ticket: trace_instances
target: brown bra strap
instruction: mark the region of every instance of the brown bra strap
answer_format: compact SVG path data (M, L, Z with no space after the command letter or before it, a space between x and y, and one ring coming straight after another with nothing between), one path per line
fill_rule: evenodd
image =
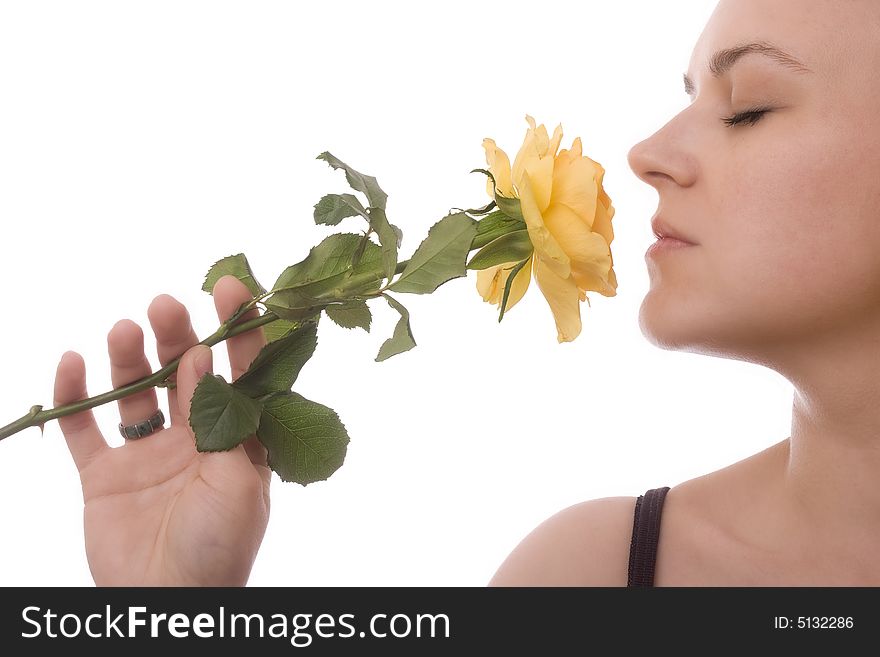
M653 584L662 508L665 497L670 487L662 487L648 490L645 494L638 497L635 507L629 559L628 582L627 587L651 587Z

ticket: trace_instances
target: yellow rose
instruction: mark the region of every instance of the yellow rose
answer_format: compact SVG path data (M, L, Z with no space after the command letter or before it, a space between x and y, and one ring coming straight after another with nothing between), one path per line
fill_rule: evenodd
M583 154L580 136L574 140L570 150L557 151L562 139L562 125L557 126L551 140L544 125L536 127L534 119L526 115L529 128L511 169L509 157L489 137L483 140L487 163L495 181L499 195L519 199L534 252L529 261L517 274L512 284L505 312L516 304L528 290L533 270L539 288L549 304L555 320L559 342L573 341L581 332L580 301L588 300L585 291L595 291L607 297L616 296L617 283L610 246L614 236L611 221L615 211L602 185L604 168ZM508 276L515 263L506 263L478 271L476 288L486 302L500 305ZM492 179L487 179L487 192L494 199Z

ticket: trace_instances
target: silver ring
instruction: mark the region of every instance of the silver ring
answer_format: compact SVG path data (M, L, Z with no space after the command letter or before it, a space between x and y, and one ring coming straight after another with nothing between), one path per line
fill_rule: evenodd
M151 434L160 428L164 428L165 418L161 408L153 416L141 422L125 426L120 421L119 426L119 431L124 438L134 440L142 438Z

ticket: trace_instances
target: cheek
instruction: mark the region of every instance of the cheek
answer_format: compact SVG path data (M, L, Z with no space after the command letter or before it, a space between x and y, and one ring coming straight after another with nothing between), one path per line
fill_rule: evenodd
M762 158L744 157L734 182L717 197L725 199L711 249L717 254L716 283L759 311L803 317L805 303L813 305L819 312L880 298L880 148L863 148L864 140L849 139L842 128L835 130L827 126L808 131L800 139L774 140Z

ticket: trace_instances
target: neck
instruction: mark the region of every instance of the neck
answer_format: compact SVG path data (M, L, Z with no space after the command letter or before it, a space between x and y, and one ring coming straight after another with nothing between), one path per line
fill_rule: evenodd
M796 351L805 358L787 360L785 368L777 369L794 384L791 429L784 460L784 496L795 516L803 519L805 535L825 540L831 549L871 542L876 546L880 540L880 326L875 324L860 331L854 328Z

